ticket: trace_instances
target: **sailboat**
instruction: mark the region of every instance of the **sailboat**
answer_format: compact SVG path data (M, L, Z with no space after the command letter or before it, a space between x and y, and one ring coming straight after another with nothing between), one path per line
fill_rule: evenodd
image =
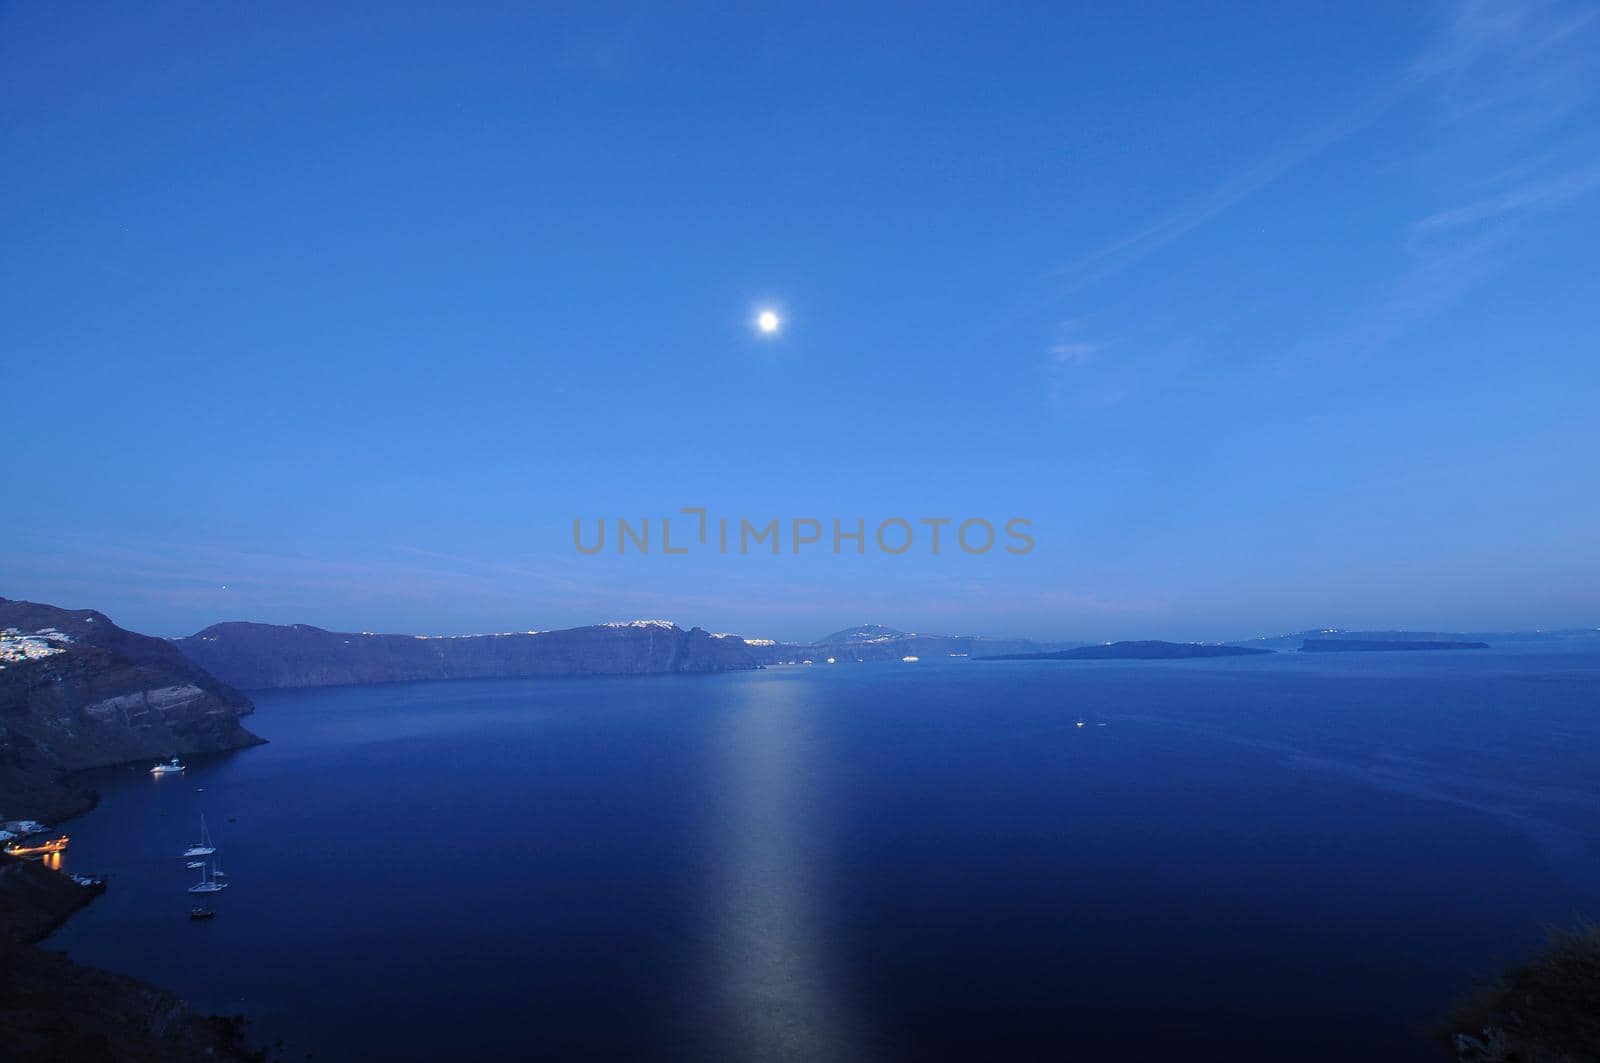
M211 876L214 881L218 880L227 879L227 873L220 869L220 861L213 861L211 869Z
M193 894L200 894L217 893L227 888L226 883L220 883L207 876L206 871L203 867L200 880L197 884L188 887L187 891Z
M181 856L188 857L206 856L214 854L216 850L210 837L203 814L201 814L201 839L199 843L188 848Z

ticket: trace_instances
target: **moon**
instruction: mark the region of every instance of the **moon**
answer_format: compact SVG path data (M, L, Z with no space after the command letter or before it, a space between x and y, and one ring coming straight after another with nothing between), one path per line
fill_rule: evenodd
M756 317L756 327L763 335L773 335L777 333L782 324L782 320L776 311L769 309L762 309Z

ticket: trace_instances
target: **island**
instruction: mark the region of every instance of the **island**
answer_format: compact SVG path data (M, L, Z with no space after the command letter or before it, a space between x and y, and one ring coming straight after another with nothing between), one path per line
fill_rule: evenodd
M792 642L757 639L747 641L763 664L776 664L827 661L857 663L902 661L907 657L930 659L942 657L975 658L998 655L1049 652L1086 645L1080 641L1042 641L966 634L946 634L904 631L874 623L867 623L831 633L813 641Z
M1490 648L1488 643L1475 641L1445 641L1429 640L1425 641L1330 639L1305 639L1300 648L1301 652L1319 653L1340 652L1413 651L1434 651Z
M1155 640L1124 641L1049 652L1004 654L982 657L981 660L1165 660L1266 655L1275 651L1260 648L1214 644L1178 643Z

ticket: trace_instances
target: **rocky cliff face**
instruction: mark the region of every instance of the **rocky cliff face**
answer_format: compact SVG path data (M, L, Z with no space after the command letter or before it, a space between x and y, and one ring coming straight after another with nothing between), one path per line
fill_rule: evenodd
M217 677L245 690L423 680L538 677L728 671L760 667L756 654L739 637L711 635L698 627L687 631L665 621L640 621L565 630L448 637L332 632L306 625L283 626L251 623L222 623L173 642L178 649Z
M0 814L54 820L89 806L93 798L64 778L67 772L135 760L236 748L260 742L239 721L254 708L242 694L212 677L164 640L125 631L97 612L0 599Z

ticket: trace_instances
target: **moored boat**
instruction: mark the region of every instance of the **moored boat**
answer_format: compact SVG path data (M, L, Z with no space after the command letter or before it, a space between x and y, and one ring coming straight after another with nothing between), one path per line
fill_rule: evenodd
M201 840L187 849L181 856L186 857L208 856L215 853L216 850L211 838L202 813L201 818Z
M200 881L194 885L188 887L187 892L194 894L207 894L220 892L227 888L225 883L220 883L209 877L203 867Z

